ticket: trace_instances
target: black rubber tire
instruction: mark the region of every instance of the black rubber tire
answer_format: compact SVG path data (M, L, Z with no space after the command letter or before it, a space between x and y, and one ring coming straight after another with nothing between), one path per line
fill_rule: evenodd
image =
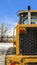
M8 49L6 53L6 55L11 55L16 54L16 51L15 47L12 47Z

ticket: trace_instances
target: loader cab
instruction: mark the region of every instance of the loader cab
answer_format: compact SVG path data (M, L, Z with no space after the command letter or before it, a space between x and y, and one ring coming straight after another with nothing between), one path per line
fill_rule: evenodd
M18 15L19 15L20 21L19 19L19 24L37 24L37 11L33 10L29 10L31 11L20 11Z

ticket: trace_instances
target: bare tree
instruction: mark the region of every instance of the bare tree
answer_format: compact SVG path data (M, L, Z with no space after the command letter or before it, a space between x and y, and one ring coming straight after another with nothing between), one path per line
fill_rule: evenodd
M0 34L1 42L5 41L3 40L6 35L7 32L9 28L7 24L6 26L3 22L0 27Z

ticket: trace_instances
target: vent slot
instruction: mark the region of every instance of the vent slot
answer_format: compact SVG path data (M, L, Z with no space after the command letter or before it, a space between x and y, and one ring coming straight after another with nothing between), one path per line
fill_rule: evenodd
M37 63L29 63L26 65L37 65Z

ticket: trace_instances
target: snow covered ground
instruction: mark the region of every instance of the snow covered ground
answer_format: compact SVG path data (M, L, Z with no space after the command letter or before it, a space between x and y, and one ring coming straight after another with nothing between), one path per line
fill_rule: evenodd
M5 65L5 55L0 55L0 65Z
M2 53L2 55L6 53L7 49L8 49L13 46L13 43L0 43L0 56Z
M0 43L0 49L8 49L8 48L13 46L13 43Z
M13 44L11 43L0 43L0 65L5 65L5 54L7 49L13 46Z

